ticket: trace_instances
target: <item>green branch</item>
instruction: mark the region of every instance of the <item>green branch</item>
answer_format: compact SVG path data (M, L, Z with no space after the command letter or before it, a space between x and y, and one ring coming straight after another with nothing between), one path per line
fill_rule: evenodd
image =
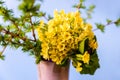
M30 20L32 31L32 35L34 39L35 43L36 42L36 38L35 31L32 21L31 17L30 16Z
M110 25L115 24L116 26L120 26L120 18L119 18L115 21L113 21L109 19L106 20L107 23L106 24L96 23L95 24L97 28L95 29L92 30L94 31L101 30L99 31L104 32L105 31L105 27L109 26Z

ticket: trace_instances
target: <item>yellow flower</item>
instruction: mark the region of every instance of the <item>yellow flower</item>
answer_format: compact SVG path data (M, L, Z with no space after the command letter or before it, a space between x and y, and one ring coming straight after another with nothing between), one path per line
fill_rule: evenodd
M61 10L60 13L60 15L65 17L65 13L64 10Z
M98 45L98 43L96 41L94 44L94 49L97 49Z
M75 44L73 42L71 45L71 49L75 49Z
M94 49L97 49L98 45L98 44L95 40L91 40L89 43L89 46Z
M82 64L83 63L77 62L76 70L77 72L81 72L82 70L82 66L81 68Z
M41 55L42 55L44 59L49 60L49 58L48 51L44 51L47 49L42 49Z
M54 10L54 17L57 17L58 15L58 11L56 10Z
M74 44L74 39L72 37L66 41L66 44L70 47L72 47L72 44Z
M90 54L86 51L82 57L82 61L85 63L89 64L90 58Z
M77 60L82 60L83 56L80 54L76 54Z
M59 55L58 54L57 52L56 55L50 55L51 60L57 64L61 64L62 60L61 60Z
M79 34L78 41L79 41L83 40L87 35L87 34L83 32L83 34L82 32L80 36Z
M70 28L70 24L66 23L65 21L63 24L59 26L62 31L68 31Z
M45 59L49 59L48 51L49 47L47 42L43 42L41 45L42 48L41 53L41 54L44 58Z
M55 48L51 47L53 48L49 48L49 54L51 55L52 54L56 54L56 52Z
M61 44L64 43L65 43L65 39L64 39L59 36L58 40L57 38L57 43Z
M64 11L64 10L59 11L59 13L56 9L54 12L54 18L50 20L45 24L44 21L40 21L40 24L37 29L38 35L38 39L42 42L41 47L42 47L41 54L45 59L50 59L57 64L61 64L62 60L66 58L70 54L67 52L71 52L73 50L78 50L78 43L85 39L86 38L88 38L89 44L88 44L90 48L96 49L97 47L97 42L95 42L94 37L94 33L93 33L91 24L86 23L86 25L80 15L79 11L74 12L70 12L66 14ZM76 60L81 61L88 64L90 59L90 56L88 52L87 51L83 54L85 55L78 54L80 55L76 55ZM82 69L81 65L82 65L79 61L76 65L76 70L80 72ZM71 55L70 57L72 57Z
M50 39L50 43L53 47L54 46L57 44L56 38L52 38Z
M90 24L86 24L84 28L84 30L86 30L91 31L92 29L92 25Z
M41 32L39 32L38 35L38 37L40 41L44 41L44 34Z
M76 67L76 71L79 72L83 71L82 70L82 67Z
M43 28L44 26L44 21L42 20L40 20L40 23L39 27Z
M63 37L63 39L67 40L71 38L71 34L68 32L63 32L65 33L61 34Z
M55 33L53 32L49 33L51 32L46 32L45 34L48 39L50 39L54 37L55 35Z
M63 51L65 48L65 44L61 44L63 43L57 45L57 48L59 51Z

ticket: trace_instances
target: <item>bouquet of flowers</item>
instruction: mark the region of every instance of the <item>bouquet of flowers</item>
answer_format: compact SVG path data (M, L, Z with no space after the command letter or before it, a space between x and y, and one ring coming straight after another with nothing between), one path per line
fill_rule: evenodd
M68 63L69 59L70 60L72 61L72 65L75 67L76 71L80 72L82 74L94 74L94 73L99 66L99 60L98 58L96 48L97 50L98 44L96 38L92 30L92 25L88 23L85 23L81 16L79 11L66 13L65 14L64 10L59 11L55 10L54 13L54 18L50 20L46 23L45 22L41 20L40 23L40 24L37 28L38 35L39 39L41 42L41 49L42 47L40 54L43 58L45 60L51 61L61 66L66 66L64 65Z

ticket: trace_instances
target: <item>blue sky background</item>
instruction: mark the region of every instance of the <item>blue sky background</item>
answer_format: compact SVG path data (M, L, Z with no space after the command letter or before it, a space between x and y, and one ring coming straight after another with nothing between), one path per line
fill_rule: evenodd
M99 54L101 68L96 71L95 75L91 76L92 75L82 75L76 72L74 68L71 65L70 68L70 79L68 80L120 80L120 28L117 28L113 25L109 25L111 26L107 26L106 29L105 33L101 33L100 31L95 31L96 37L97 35L99 45L98 50L98 56ZM6 51L5 52L6 57L5 61L1 61L0 59L0 80L37 80L37 68L35 63L34 62L34 58L30 56L29 57L27 53L23 53L20 49L16 50L13 49L8 47ZM118 19L116 18L120 17L120 0L87 0L86 5L93 4L97 5L96 6L93 16L93 19L88 22L92 23L94 27L95 26L94 23L97 22L105 23L106 18L109 18L113 20ZM52 15L53 15L54 8L59 10L64 9L66 13L67 12L74 11L76 10L71 8L71 7L75 2L76 4L78 0L45 0L45 1L42 6L42 10L46 11ZM8 7L8 8L12 9L17 9L17 4L18 4L17 0L5 0ZM16 16L20 13L16 10L15 10ZM0 49L1 51L1 46ZM1 19L0 21L1 23Z

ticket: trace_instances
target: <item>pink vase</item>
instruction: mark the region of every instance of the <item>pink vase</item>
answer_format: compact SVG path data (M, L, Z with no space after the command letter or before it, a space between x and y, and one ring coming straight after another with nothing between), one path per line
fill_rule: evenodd
M68 80L69 78L69 64L66 66L65 67L61 67L52 62L46 61L42 61L37 65L38 67L38 77L39 79L37 80Z

